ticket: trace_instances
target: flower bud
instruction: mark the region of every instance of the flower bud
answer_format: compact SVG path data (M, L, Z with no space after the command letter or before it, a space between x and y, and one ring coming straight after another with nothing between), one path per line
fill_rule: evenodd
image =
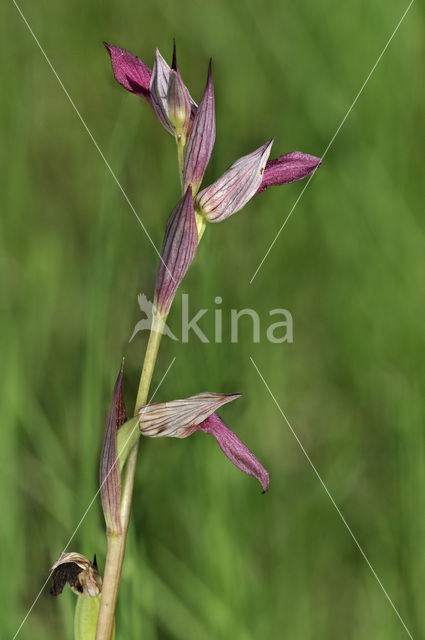
M152 106L163 127L173 135L179 135L186 134L196 106L182 80L178 69L171 69L160 53L157 48L149 89L150 97ZM180 134L176 131L181 129Z
M188 91L181 78L179 71L172 69L170 73L167 96L167 101L169 121L174 129L177 139L185 138L188 130L191 116L191 103Z

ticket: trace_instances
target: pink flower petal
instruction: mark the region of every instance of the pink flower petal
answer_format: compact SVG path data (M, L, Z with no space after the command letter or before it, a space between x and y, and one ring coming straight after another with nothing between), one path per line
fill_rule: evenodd
M124 88L133 93L144 97L150 102L149 87L152 73L149 67L143 63L140 59L124 49L104 43L105 47L110 55L112 67L115 78Z
M316 169L322 164L322 159L308 154L304 154L298 151L294 151L267 162L263 175L262 181L257 193L259 193L270 186L275 185L287 184L304 178L316 171Z
M223 422L218 415L214 413L198 426L199 429L213 436L223 452L236 467L242 471L256 478L261 484L264 493L269 489L269 474L254 455L238 437Z

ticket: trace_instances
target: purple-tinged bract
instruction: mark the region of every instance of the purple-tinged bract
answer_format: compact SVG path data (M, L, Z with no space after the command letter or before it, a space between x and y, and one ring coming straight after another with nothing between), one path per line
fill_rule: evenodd
M181 200L172 212L167 222L156 284L154 306L161 315L167 315L176 292L196 253L198 242L198 235L194 212L191 188L189 187Z
M215 117L215 105L214 90L210 63L208 71L208 75L205 90L200 103L197 109L188 138L186 147L183 174L183 191L191 184L193 195L197 193L212 153L215 141L216 130Z
M105 433L101 453L99 475L101 498L104 515L108 531L119 535L121 532L120 509L121 491L121 479L120 468L117 459L117 430L126 422L127 417L122 390L122 381L124 364L122 364L114 389L111 403L106 424Z

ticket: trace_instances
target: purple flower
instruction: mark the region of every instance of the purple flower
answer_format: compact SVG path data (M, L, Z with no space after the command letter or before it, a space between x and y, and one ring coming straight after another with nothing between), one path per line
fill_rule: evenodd
M146 98L151 105L157 117L166 130L173 135L179 136L187 132L196 112L197 106L191 97L187 88L183 83L177 66L175 48L173 54L173 69L171 69L158 50L156 50L154 66L152 70L137 57L124 49L104 43L111 58L112 67L116 80L126 89L132 93ZM183 127L181 122L183 116Z
M100 460L99 475L101 499L107 530L112 533L121 534L121 528L120 511L121 491L121 479L120 466L117 460L117 432L122 425L126 422L127 417L122 390L122 382L124 362L123 362L115 385L106 425Z
M163 317L167 315L176 292L194 257L198 246L198 234L194 211L191 188L189 187L181 200L172 212L167 223L161 255L161 260L159 265L155 291L154 306Z
M166 130L175 135L184 152L183 175L183 193L190 184L194 198L197 193L210 158L215 140L215 116L214 93L210 64L206 88L198 108L182 80L177 65L174 46L172 70L157 49L154 67L152 72L141 60L124 49L105 44L110 56L115 77L120 84L133 93L143 96L150 102L158 118ZM242 209L253 196L272 185L286 184L302 179L315 172L322 162L320 158L297 151L292 152L268 161L272 140L255 151L239 159L216 181L198 194L195 201L195 211L199 219L215 222L220 222Z
M322 162L320 158L299 152L293 152L280 157L274 160L268 160L273 140L267 143L250 154L239 159L214 183L200 192L196 198L195 205L197 212L204 215L209 222L220 222L242 209L253 196L272 185L286 184L304 178L314 172Z
M197 431L202 431L213 436L224 453L238 469L256 478L260 483L265 493L269 486L269 474L254 455L224 423L215 412L219 407L241 396L241 394L224 394L202 393L191 397L168 402L146 405L139 410L139 427L142 435L149 437L168 437L185 438Z

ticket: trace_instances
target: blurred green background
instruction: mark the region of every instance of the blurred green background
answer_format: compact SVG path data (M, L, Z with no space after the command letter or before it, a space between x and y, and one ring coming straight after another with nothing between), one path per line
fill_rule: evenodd
M208 227L195 262L183 285L192 309L215 308L214 296L221 296L225 325L223 344L163 341L153 384L155 388L173 357L177 358L156 399L165 400L205 391L243 391L246 397L221 411L222 418L239 434L271 472L271 491L263 497L255 481L234 469L211 439L199 434L187 440L143 441L136 482L133 516L119 602L117 638L152 640L233 639L400 639L408 636L251 363L252 355L415 639L425 636L423 589L425 565L425 365L424 106L424 8L416 1L253 284L250 278L303 187L302 183L269 190L224 224ZM112 388L123 354L126 358L125 391L129 408L134 400L147 334L128 340L140 315L136 294L152 295L158 258L11 1L1 5L0 44L2 63L0 177L1 350L0 553L1 637L12 637L96 491L98 455ZM115 84L102 40L125 47L152 65L155 46L170 59L173 37L177 38L180 69L196 101L202 93L209 56L213 57L217 112L217 141L205 182L216 178L231 162L275 135L274 156L297 149L321 156L408 3L353 0L254 1L174 2L21 0L22 10L158 247L166 220L179 195L174 144L147 106ZM55 601L45 589L18 637L23 639L71 639L74 596L68 589ZM104 564L105 545L100 504L96 500L70 546ZM294 344L273 345L264 340L269 308L288 308L294 319ZM249 320L245 319L238 344L229 343L229 309L256 308L263 322L261 343L253 344ZM179 334L181 299L179 295L168 324ZM213 311L200 324L213 337Z

